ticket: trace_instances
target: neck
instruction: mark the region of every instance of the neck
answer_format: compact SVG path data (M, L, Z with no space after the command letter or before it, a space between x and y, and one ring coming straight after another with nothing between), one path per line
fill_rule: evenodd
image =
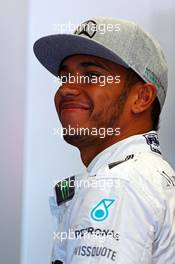
M131 128L133 129L129 129L117 136L110 136L103 138L98 138L94 139L91 143L81 146L78 147L80 151L82 161L86 167L90 164L90 163L95 157L98 154L110 146L122 140L131 136L145 133L149 132L151 130L150 128L146 129L137 129Z

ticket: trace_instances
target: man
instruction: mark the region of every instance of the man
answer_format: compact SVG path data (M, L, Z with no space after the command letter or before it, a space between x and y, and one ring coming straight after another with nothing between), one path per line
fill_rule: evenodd
M51 201L52 212L58 220L58 229L55 236L51 263L56 264L63 263L69 264L90 263L149 264L175 264L175 172L162 157L157 134L160 112L164 104L167 88L167 65L162 51L158 43L147 33L135 23L106 17L99 17L82 23L73 35L67 34L49 36L39 39L34 46L34 52L41 63L53 74L60 77L62 83L55 96L55 106L63 128L73 128L76 133L63 135L65 140L79 149L83 163L87 168L87 173L76 175L59 182L55 187L56 203L54 197ZM69 80L74 76L74 82Z

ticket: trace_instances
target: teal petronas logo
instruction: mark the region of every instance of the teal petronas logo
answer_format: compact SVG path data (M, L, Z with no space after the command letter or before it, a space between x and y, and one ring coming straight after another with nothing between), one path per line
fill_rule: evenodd
M109 214L109 208L115 201L115 199L102 199L98 204L93 207L90 213L90 217L95 221L101 222L102 221L106 220L108 218Z

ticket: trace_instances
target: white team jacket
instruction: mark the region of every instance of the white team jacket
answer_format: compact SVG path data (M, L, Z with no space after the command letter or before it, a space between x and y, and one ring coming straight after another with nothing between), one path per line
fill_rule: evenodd
M146 134L133 136L123 140L109 147L96 156L87 169L87 173L78 175L71 177L55 186L55 196L50 197L50 205L52 214L56 217L58 223L58 227L54 234L54 241L51 262L53 264L85 264L104 263L133 264L175 264L175 173L168 163L163 159L160 151L158 138L156 132L152 131Z

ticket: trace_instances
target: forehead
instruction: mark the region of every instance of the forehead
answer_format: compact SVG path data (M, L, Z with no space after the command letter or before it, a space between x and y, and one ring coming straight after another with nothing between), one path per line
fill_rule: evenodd
M99 57L91 55L82 54L78 54L76 55L72 55L68 57L65 58L62 62L60 66L60 69L65 66L67 67L71 66L70 67L74 66L75 67L80 67L97 66L102 66L100 67L110 71L112 70L116 71L117 70L121 70L126 71L127 69L120 65L106 59Z

